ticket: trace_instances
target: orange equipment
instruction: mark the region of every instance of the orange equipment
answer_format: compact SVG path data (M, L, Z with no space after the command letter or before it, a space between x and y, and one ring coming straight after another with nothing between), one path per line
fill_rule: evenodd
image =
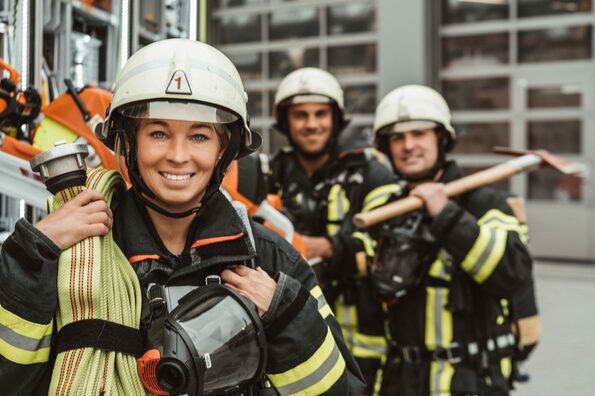
M251 155L232 162L223 179L222 186L233 199L242 203L246 206L249 215L264 220L263 225L279 234L294 246L305 258L307 251L305 243L301 235L295 232L293 224L280 210L276 205L272 196L268 195L267 181L268 177L268 160L263 156L257 156Z
M105 145L98 140L94 133L94 125L102 121L112 96L110 92L99 88L85 87L78 92L70 86L68 92L61 95L43 109L44 118L36 130L33 139L33 144L37 149L46 150L53 147L56 141L65 140L70 143L79 140L83 140L91 146L98 158L98 162L106 169L119 169L115 156Z

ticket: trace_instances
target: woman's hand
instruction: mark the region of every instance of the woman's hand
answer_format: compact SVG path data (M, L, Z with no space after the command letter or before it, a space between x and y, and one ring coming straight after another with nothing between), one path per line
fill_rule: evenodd
M255 270L243 265L229 267L222 272L221 277L225 284L235 290L249 299L257 306L260 317L267 311L272 300L277 284L266 272L259 267Z
M59 247L63 250L88 237L108 234L113 222L113 215L102 194L93 190L85 190L74 198L66 203L60 208L56 210L34 225Z

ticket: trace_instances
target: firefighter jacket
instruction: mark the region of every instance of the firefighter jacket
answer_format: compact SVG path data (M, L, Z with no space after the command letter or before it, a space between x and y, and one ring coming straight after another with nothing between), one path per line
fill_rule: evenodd
M227 266L254 261L275 278L277 285L270 307L262 318L268 344L268 359L265 371L272 388L266 389L267 394L302 394L359 395L363 382L355 361L350 355L341 336L340 328L327 303L312 271L297 251L276 234L256 224L252 228L256 250L250 242L249 234L229 201L219 192L202 208L190 232L184 252L178 256L170 254L157 236L143 204L136 200L131 192L126 192L120 199L114 211L114 238L138 274L142 290L150 282L165 284L204 284L204 276L219 273ZM0 382L3 394L47 394L52 363L51 356L53 330L52 319L57 306L56 264L60 251L48 238L24 220L19 220L15 231L2 247L0 267ZM146 305L144 300L141 324L146 318ZM254 394L266 394L263 389Z
M369 385L373 384L379 362L385 356L386 344L384 327L385 317L381 304L374 295L370 279L366 274L366 262L374 255L375 241L366 233L353 227L352 216L359 212L366 212L385 204L401 192L401 187L396 182L392 172L378 161L371 150L352 150L333 157L309 178L299 163L293 151L287 150L278 153L271 161L273 194L280 195L285 213L294 224L297 232L311 236L325 236L332 242L333 256L329 263L320 264L314 267L326 266L323 271L317 271L327 299L332 305L349 347L356 358Z
M435 239L436 255L429 261L420 284L388 307L390 344L380 395L445 395L456 394L503 395L508 394L511 363L515 340L511 332L509 300L530 283L532 261L524 243L520 225L507 204L505 194L489 188L480 188L448 202L443 211L429 224L431 233ZM446 183L460 177L457 166L452 162L447 162L440 182Z

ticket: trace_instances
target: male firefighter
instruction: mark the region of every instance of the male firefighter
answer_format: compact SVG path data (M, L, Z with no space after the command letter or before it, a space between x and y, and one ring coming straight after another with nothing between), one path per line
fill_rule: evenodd
M270 163L273 173L273 194L280 194L285 212L293 222L297 231L303 235L308 258L316 270L328 301L333 306L335 315L342 326L345 338L363 373L368 385L367 392L372 394L377 372L385 355L384 316L381 304L374 296L367 270L367 262L374 254L375 242L365 233L352 227L352 217L355 213L368 211L384 204L395 194L399 194L400 188L391 172L375 158L370 150L340 152L337 142L340 133L348 123L345 113L343 91L336 78L324 70L313 68L303 68L290 73L281 82L275 95L274 112L277 130L288 138L291 148L279 151Z
M374 127L377 148L391 158L395 173L408 182L405 193L421 198L426 210L400 216L381 228L377 259L371 272L375 287L388 304L389 346L380 395L507 395L509 391L513 357L517 348L511 322L513 316L511 300L518 294L530 289L532 261L525 245L526 234L515 213L513 198L485 186L450 200L445 191L445 184L462 176L456 164L446 160L446 153L453 147L456 137L447 103L439 93L427 86L409 85L392 90L377 106Z

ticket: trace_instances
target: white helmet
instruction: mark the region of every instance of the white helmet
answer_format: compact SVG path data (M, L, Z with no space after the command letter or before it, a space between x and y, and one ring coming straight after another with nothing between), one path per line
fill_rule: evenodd
M318 68L306 67L294 71L284 77L279 85L275 95L273 110L273 115L276 121L278 129L284 133L288 132L283 126L287 124L286 117L286 113L282 108L294 103L333 103L336 107L338 112L340 113L338 119L341 125L335 126L340 130L346 126L348 122L345 116L344 99L344 95L343 90L335 77L326 71Z
M448 133L449 141L447 149L452 146L456 138L456 134L451 122L451 113L448 105L443 97L434 89L421 85L407 85L395 89L386 95L377 106L373 129L377 140L379 136L415 129L427 129L442 126Z
M114 126L112 115L118 112L130 116L132 112L130 108L136 103L161 102L161 108L153 107L155 116L174 113L176 117L187 119L191 117L201 117L201 121L226 123L236 121L240 122L243 137L240 152L244 154L257 148L261 141L260 136L250 131L246 104L247 96L238 72L230 60L218 50L201 42L184 39L170 39L152 43L133 54L120 72L113 89L113 97L107 119L98 133L102 140L113 143ZM195 104L185 108L179 104ZM168 108L167 103L178 104Z

